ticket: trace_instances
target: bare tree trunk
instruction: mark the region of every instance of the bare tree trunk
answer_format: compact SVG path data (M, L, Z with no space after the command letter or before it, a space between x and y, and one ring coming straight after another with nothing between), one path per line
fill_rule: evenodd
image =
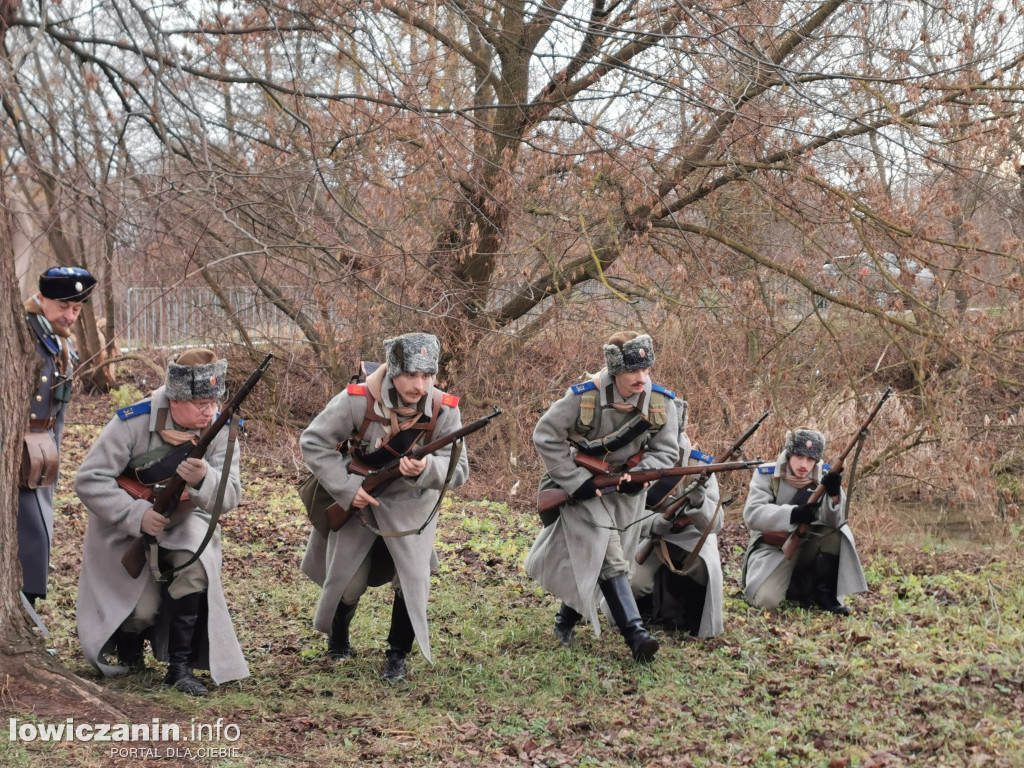
M7 202L5 180L0 173L0 305L9 307L0 313L0 349L9 364L0 366L0 392L4 393L5 408L0 408L0 553L0 685L5 691L5 704L18 703L19 693L29 689L47 688L52 694L67 696L71 700L84 702L115 715L120 713L102 700L102 692L95 686L72 675L55 659L46 653L42 638L35 634L23 609L19 593L22 581L22 572L17 556L17 530L18 476L21 454L22 437L28 425L28 404L32 382L36 381L38 374L26 375L26 370L40 363L30 339L21 308L20 291L15 273L11 234L13 223Z

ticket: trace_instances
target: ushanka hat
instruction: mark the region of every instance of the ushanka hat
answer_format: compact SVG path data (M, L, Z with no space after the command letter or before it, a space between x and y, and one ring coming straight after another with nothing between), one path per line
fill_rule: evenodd
M177 401L188 401L206 399L222 399L226 393L227 360L218 360L214 351L203 348L189 349L168 361L165 391L169 399Z
M607 344L603 347L608 373L613 377L620 373L653 367L655 360L653 341L649 335L644 334L624 342L621 347L614 344Z
M787 456L803 456L811 458L817 461L822 459L825 447L825 436L820 432L810 429L803 428L786 432L786 441L784 450Z
M384 341L388 377L393 378L403 373L425 372L432 375L437 373L440 350L440 342L436 336L426 333L407 333Z
M86 269L79 267L69 267L55 266L47 269L40 275L38 283L40 295L48 299L59 301L87 302L95 286L97 281Z

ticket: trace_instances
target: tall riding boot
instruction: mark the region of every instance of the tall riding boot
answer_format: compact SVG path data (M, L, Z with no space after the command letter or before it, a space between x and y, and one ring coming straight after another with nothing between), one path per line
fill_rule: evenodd
M208 690L199 680L194 677L191 662L193 643L201 603L206 593L193 593L178 599L167 597L166 609L172 613L168 633L168 646L169 668L163 683L173 686L180 691L190 696L202 696L207 694Z
M626 574L619 574L600 583L601 590L609 607L613 619L631 650L634 659L644 664L652 661L659 647L658 641L650 636L644 628Z
M120 628L114 632L113 640L118 659L121 665L128 668L129 673L137 673L145 670L143 646L143 637L141 633L128 632Z
M563 646L570 646L573 642L573 631L575 627L583 618L581 614L563 602L556 613L554 621L554 633Z
M815 601L819 607L828 612L843 616L850 615L851 611L838 600L837 593L837 588L839 569L839 555L819 552L815 561L815 582L814 589Z
M332 621L331 634L328 641L328 655L335 660L339 660L356 656L355 652L350 645L349 634L349 628L358 604L349 605L340 600Z
M396 590L392 610L390 630L387 638L389 647L386 653L386 662L381 677L388 682L396 682L406 679L407 675L406 657L411 650L415 634L403 595L400 591Z
M682 628L689 632L693 636L698 637L702 621L707 591L707 587L688 577L684 577L682 584L685 616Z

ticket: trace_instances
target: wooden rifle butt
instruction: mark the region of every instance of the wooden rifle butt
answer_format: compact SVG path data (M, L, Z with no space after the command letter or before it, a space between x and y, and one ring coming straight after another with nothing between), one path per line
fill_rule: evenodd
M326 515L331 532L337 532L352 517L352 511L344 509L341 505L336 502L326 509Z
M144 538L140 537L132 541L132 542L121 558L121 564L129 575L134 579L139 577L145 567L147 559L146 546Z

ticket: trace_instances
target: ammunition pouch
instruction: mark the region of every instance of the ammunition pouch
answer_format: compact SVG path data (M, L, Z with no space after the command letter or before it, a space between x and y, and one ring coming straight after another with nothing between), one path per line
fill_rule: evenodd
M34 489L53 485L57 477L59 466L59 457L56 445L50 432L29 432L25 433L23 441L21 462L19 474L19 487L25 489Z
M131 460L125 470L124 474L131 479L146 486L164 485L175 475L178 465L187 458L197 442L193 440L177 446L163 445L146 452Z

